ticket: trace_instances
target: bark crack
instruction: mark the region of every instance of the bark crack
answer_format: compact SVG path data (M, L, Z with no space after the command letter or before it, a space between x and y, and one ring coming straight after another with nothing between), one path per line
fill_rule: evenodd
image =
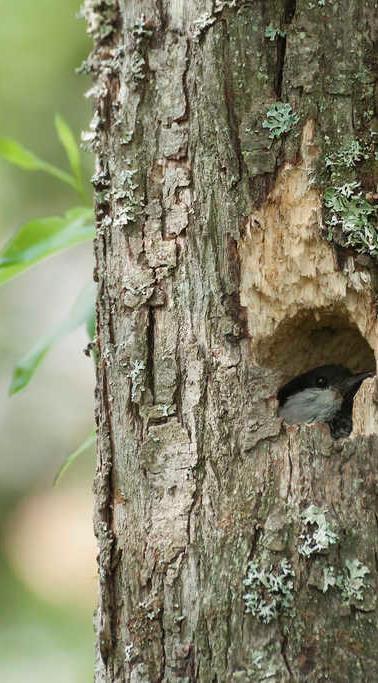
M284 13L284 20L286 24L290 24L293 20L295 15L296 10L297 0L286 0L285 4Z
M160 673L156 683L161 683L164 681L166 669L166 656L165 639L166 633L165 635L164 622L164 608L161 608L158 619L161 631L161 640L160 638L161 646L161 662Z
M289 439L288 446L288 450L287 452L288 456L289 468L289 479L287 491L286 499L287 503L291 497L292 489L292 481L293 465L291 455L291 444Z
M154 354L155 318L153 306L149 306L148 311L147 339L147 379L150 389L152 397L152 403L155 404L155 397L154 374Z
M223 35L223 55L224 77L224 97L227 110L228 122L234 149L238 162L239 181L242 179L244 167L244 162L241 147L237 117L236 116L234 104L234 95L232 82L232 78L230 70L229 39L226 22L222 21Z
M281 654L287 670L291 680L293 679L293 673L289 663L286 650L287 650L288 640L288 636L284 635L283 635L281 643Z
M277 39L277 51L276 70L274 88L277 98L280 99L282 95L282 91L283 75L285 58L286 50L286 36L279 36Z
M226 627L225 660L225 671L228 672L229 660L229 653L232 643L231 621L232 611L232 595L230 587L229 587L227 595L227 613L225 617L226 619Z
M168 19L167 14L164 9L164 5L163 0L156 0L156 4L159 16L160 22L160 29L163 34L167 28L168 24Z
M114 644L115 625L114 620L116 615L115 608L115 603L113 591L114 583L111 577L114 564L114 535L112 531L112 497L113 493L112 476L112 471L114 455L114 442L111 424L110 405L108 389L108 381L106 369L103 365L102 370L102 397L103 413L105 417L104 424L100 428L105 426L105 432L104 436L109 445L99 456L99 469L96 479L97 510L98 514L95 520L95 530L99 545L100 565L100 584L102 588L100 606L100 616L98 625L100 653L103 661L106 665Z
M207 394L209 379L209 372L205 365L205 376L203 382L203 390L199 402L203 409L202 429L197 430L202 437L197 436L197 443L196 447L197 453L197 462L193 470L193 475L195 482L195 490L192 497L192 502L188 512L187 525L187 531L188 545L191 541L191 537L190 530L192 513L198 501L202 499L202 486L204 478L204 458L202 454L203 452L203 436L205 432L205 426L204 422L205 414L205 406L207 402ZM191 440L193 436L190 432L187 425L185 425Z
M378 573L378 555L377 550L374 550L374 555L375 565L377 573ZM374 513L374 516L377 528L378 528L378 517L377 513Z
M182 115L182 116L175 118L175 122L180 123L189 120L190 114L190 99L187 80L187 77L190 66L191 55L190 48L190 44L188 38L186 41L185 66L184 70L182 74L182 88L184 96L185 102L185 110Z
M277 98L280 99L282 95L282 87L286 52L287 40L286 35L277 37L277 50L276 71L274 87ZM284 21L285 25L290 25L293 20L296 10L296 0L286 0L284 11Z

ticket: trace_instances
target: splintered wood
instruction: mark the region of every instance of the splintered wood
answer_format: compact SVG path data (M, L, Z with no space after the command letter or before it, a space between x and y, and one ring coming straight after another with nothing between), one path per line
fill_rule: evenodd
M324 238L322 231L321 198L313 183L314 167L318 152L314 142L315 124L310 119L304 127L301 149L301 159L296 165L287 163L279 173L274 188L263 205L249 217L246 235L240 243L241 275L241 304L247 308L252 351L256 362L281 369L285 376L292 376L306 369L327 363L342 363L354 370L375 368L374 352L376 348L377 330L371 274L368 269L357 264L354 256L347 256L342 266L337 261L335 250Z

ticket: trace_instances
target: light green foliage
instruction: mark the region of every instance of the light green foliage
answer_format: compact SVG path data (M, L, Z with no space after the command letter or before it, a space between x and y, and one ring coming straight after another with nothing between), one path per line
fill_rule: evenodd
M86 321L86 329L89 340L93 340L95 336L96 332L96 314L95 305L92 312L89 315Z
M266 28L264 36L267 38L271 41L275 41L277 37L284 37L286 36L286 32L281 30L280 28L275 27L271 24Z
M353 601L363 601L363 593L366 587L364 580L366 575L370 574L370 570L357 559L346 560L344 569L342 574L337 577L336 584L341 591L342 598L345 603L349 604Z
M63 250L94 238L93 213L92 209L85 207L70 208L62 218L55 216L33 220L20 227L17 233L8 241L0 252L0 285L22 274L28 269L42 260Z
M302 512L301 517L306 528L300 536L302 544L298 549L299 553L305 557L309 557L314 554L327 550L332 545L337 543L338 537L332 530L328 522L326 521L325 512L316 506L312 504Z
M63 118L63 117L56 113L55 120L55 127L60 141L65 151L71 168L72 174L75 180L75 188L81 195L85 197L83 185L82 168L80 153L75 137L71 129Z
M82 167L79 149L72 131L65 120L58 113L55 118L55 125L58 137L65 150L72 172L71 174L41 159L33 152L19 144L16 140L9 138L0 138L0 156L12 164L28 171L42 171L71 186L82 198L87 199L83 188L82 171Z
M58 471L55 477L54 481L54 485L58 484L61 479L69 467L75 462L77 458L93 446L95 445L96 439L96 432L97 431L93 430L76 450L67 456L64 462Z
M42 171L69 185L73 188L77 190L77 184L75 178L70 174L43 160L11 138L6 138L2 137L0 140L0 157L8 161L12 164L28 171Z
M70 209L61 217L53 216L31 220L19 228L15 235L0 249L0 285L4 284L43 260L68 248L93 239L95 234L93 212L92 208L85 206ZM66 152L73 176L38 158L34 153L21 146L15 141L4 138L0 139L0 157L25 170L43 171L72 186L80 195L84 195L81 163L79 149L71 129L61 116L57 115L55 121L58 136ZM46 354L49 348L65 334L82 324L86 323L89 317L93 318L93 290L91 286L90 305L86 293L80 295L67 320L62 323L39 341L27 355L22 358L15 368L10 389L11 394L18 392L27 385Z
M74 177L62 151L54 127L55 111L63 113L76 133L86 124L90 107L82 95L90 79L75 75L75 69L91 47L82 22L76 16L81 0L34 0L17 0L17 3L3 3L1 19L1 136L16 140L42 160ZM21 226L46 216L65 217L69 207L84 206L90 216L88 242L54 260L37 262L34 272L26 270L24 275L0 290L2 317L2 367L3 387L9 383L13 365L45 333L68 312L82 286L79 270L84 267L90 274L91 244L94 228L92 198L75 196L73 185L57 174L28 170L0 159L1 201L0 251ZM3 428L1 454L4 461L3 493L16 503L17 496L27 494L28 487L48 485L49 474L60 451L64 449L60 460L77 445L91 428L91 416L86 407L85 394L89 392L78 376L77 399L82 407L75 417L72 412L72 430L61 431L70 409L67 404L72 385L71 368L66 377L58 364L75 362L75 358L66 358L58 353L55 370L50 361L42 388L30 383L25 396L15 396L7 401L3 391ZM61 679L89 679L92 661L91 635L79 613L83 608L77 604L77 626L65 607L53 608L45 602L31 599L27 590L22 597L21 583L6 587L3 581L2 617L9 629L2 631L1 680L36 678L41 683L54 677L53 659L57 662ZM82 380L91 370L91 362L81 357L81 346L86 344L78 339L77 364L82 366ZM83 177L88 190L88 169L94 164L88 155L82 155L85 168ZM12 453L18 464L13 475L7 474L5 459L11 461ZM17 647L9 647L9 635L14 627L17 631ZM43 285L48 270L51 287L44 294ZM11 273L10 269L0 268L0 281ZM42 430L39 425L43 406L47 409ZM51 657L39 667L47 647ZM29 637L32 629L39 631L37 640ZM55 405L50 405L50 396L56 394ZM56 308L53 322L48 313ZM5 615L5 603L9 603L9 615ZM28 651L28 673L24 670ZM58 387L53 384L59 377L62 381Z
M263 121L262 126L269 129L270 133L269 137L273 139L279 138L290 131L299 121L299 116L292 109L291 105L289 103L275 102L266 113L266 119Z
M261 621L266 624L277 618L280 612L287 613L291 608L293 601L293 583L294 573L290 563L285 557L275 568L272 563L266 567L260 566L254 561L249 562L247 575L243 582L245 586L249 589L243 596L246 607L246 612L251 613Z
M25 388L30 381L36 370L52 346L65 336L77 328L86 323L89 317L93 316L95 293L95 288L92 282L82 290L67 317L45 336L38 340L34 347L18 362L14 370L10 387L10 394L14 394L19 392Z
M94 238L95 234L93 210L88 205L69 209L63 216L53 216L31 220L19 228L15 235L0 249L0 285L22 274L31 267L51 256L63 250ZM39 339L33 347L17 364L13 372L9 393L14 394L23 390L29 383L51 347L66 335L81 325L85 325L90 333L94 335L94 286L91 282L79 295L67 318L53 328L50 332ZM14 165L28 171L42 171L71 186L82 198L87 199L84 190L81 159L78 145L70 128L61 116L57 115L55 121L57 135L66 153L72 174L66 172L43 160L14 140L5 138L0 138L0 156ZM79 448L69 456L64 467L64 471L90 444Z

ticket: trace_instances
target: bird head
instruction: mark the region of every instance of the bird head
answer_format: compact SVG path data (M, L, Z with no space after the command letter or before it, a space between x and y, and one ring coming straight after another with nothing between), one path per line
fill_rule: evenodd
M349 369L339 365L325 365L313 369L296 377L279 389L277 396L279 403L279 415L283 417L288 424L293 424L317 422L324 422L329 423L334 436L346 436L352 430L352 417L353 399L363 380L375 373L369 372L364 372L353 374ZM338 433L341 423L343 424L342 433Z

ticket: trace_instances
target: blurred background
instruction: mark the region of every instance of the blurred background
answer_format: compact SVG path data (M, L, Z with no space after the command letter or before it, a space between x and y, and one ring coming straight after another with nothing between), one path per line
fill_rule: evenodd
M89 450L76 461L56 487L52 485L55 474L66 457L87 437L93 426L93 361L81 352L88 342L84 329L70 335L51 351L25 391L9 398L8 389L13 367L39 338L65 317L80 290L92 277L92 246L81 245L54 257L0 288L0 508L0 680L8 683L25 682L83 683L93 678L93 636L92 621L96 591L95 547L92 531L92 505L91 484L94 468L94 450ZM0 135L14 138L46 160L67 169L67 163L54 129L54 114L60 112L78 136L89 125L90 105L83 95L89 84L88 78L74 73L91 49L83 21L77 18L81 3L75 0L0 0L1 15L0 30ZM26 173L0 160L0 246L4 243L23 222L32 218L60 214L78 202L70 188L41 173ZM88 178L91 174L92 158L85 159Z

